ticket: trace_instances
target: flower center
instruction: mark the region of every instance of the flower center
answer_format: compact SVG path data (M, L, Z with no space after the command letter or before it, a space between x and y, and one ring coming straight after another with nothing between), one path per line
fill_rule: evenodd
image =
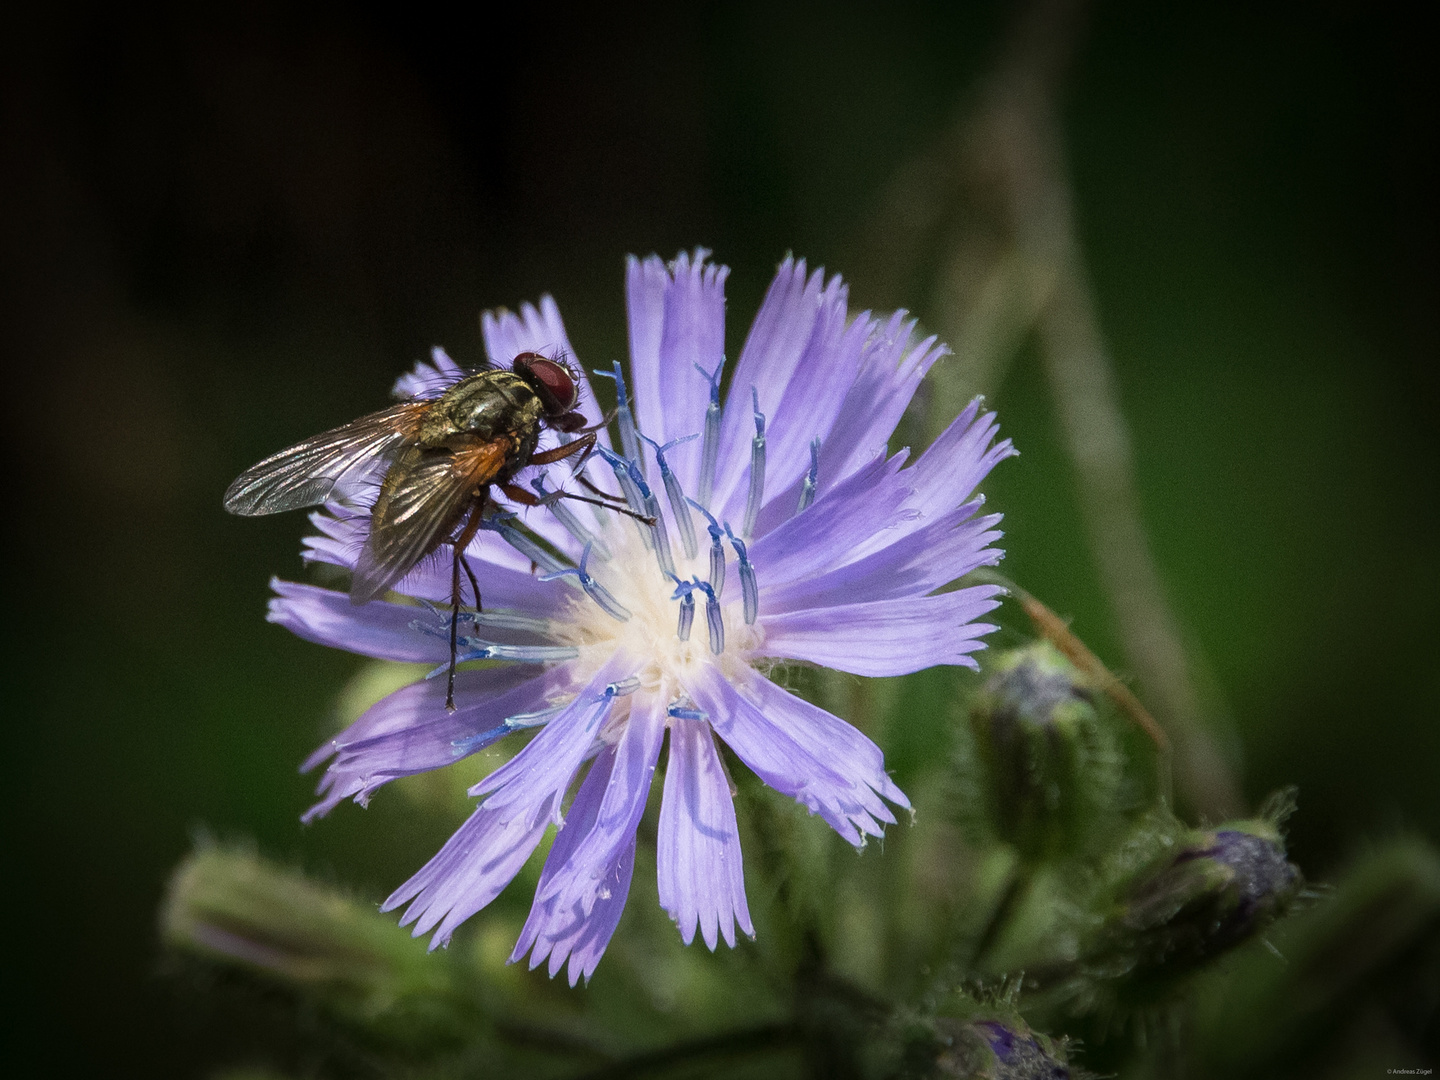
M576 593L566 614L556 619L556 637L579 649L579 677L585 681L618 651L636 659L637 690L660 695L667 703L684 699L700 665L715 664L728 679L742 675L764 640L758 626L745 624L745 605L739 588L726 589L714 602L715 618L722 627L718 652L706 610L713 603L694 582L709 586L710 550L701 546L693 558L680 551L673 551L674 578L661 571L657 555L642 533L646 527L615 514L607 514L597 539L609 553L608 560L591 556L586 569L594 582L603 588L629 616L621 620L590 595ZM687 604L699 612L687 626L684 614Z

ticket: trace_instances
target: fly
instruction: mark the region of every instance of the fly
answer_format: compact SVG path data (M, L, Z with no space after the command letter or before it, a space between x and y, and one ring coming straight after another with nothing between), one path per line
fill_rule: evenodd
M387 463L371 513L369 530L353 573L349 600L358 605L379 598L425 558L447 543L452 547L450 654L446 710L453 711L462 567L472 588L477 612L481 610L480 587L463 553L478 532L493 486L518 505L537 506L561 497L601 505L654 525L654 521L612 502L566 492L555 492L542 499L511 482L516 473L527 466L552 464L579 454L581 465L596 443L596 431L576 409L579 393L574 375L565 364L528 351L517 356L509 369L491 368L465 375L435 399L402 402L313 437L269 457L242 473L225 492L224 505L229 512L244 516L265 515L325 503L343 478L357 475L378 463ZM544 428L580 437L552 449L535 452Z

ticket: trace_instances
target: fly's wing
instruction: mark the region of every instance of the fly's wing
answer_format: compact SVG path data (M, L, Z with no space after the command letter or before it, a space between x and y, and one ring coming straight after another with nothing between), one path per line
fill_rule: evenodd
M381 596L450 535L463 515L504 466L513 447L511 439L503 438L490 441L477 441L454 451L407 448L393 464L386 476L372 512L369 532L354 571L350 593L351 603L362 604Z
M424 403L405 402L366 416L306 440L269 457L242 473L230 486L224 496L224 507L231 513L246 516L266 515L323 503L331 495L337 483L348 474L397 448L414 435L427 408Z

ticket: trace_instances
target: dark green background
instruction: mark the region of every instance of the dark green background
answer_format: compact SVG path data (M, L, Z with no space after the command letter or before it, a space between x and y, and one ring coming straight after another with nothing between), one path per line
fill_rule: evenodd
M679 5L621 14L547 12L459 28L419 3L372 9L223 4L132 13L60 3L36 6L5 31L0 219L11 587L6 679L8 986L9 1047L46 1074L193 1075L255 1037L165 971L154 923L165 875L201 830L238 838L378 897L426 858L443 834L386 797L302 830L310 783L295 774L356 660L297 641L262 621L268 574L297 575L301 516L243 522L221 513L218 494L241 468L288 442L377 406L396 373L439 342L464 362L479 357L476 312L553 291L581 358L591 366L623 354L622 256L708 245L729 265L732 355L778 259L789 249L846 274L858 305L881 301L866 237L885 183L959 116L1010 20L1007 7L744 4L691 12ZM1420 26L1369 5L1324 4L1284 14L1231 5L1099 4L1093 10L1064 105L1080 228L1133 435L1146 523L1181 621L1211 665L1229 709L1248 798L1298 782L1293 857L1320 879L1370 840L1410 827L1440 838L1437 607L1437 173L1432 51ZM1072 482L1038 365L1027 351L993 399L1024 456L1001 467L987 491L1007 517L1007 571L1060 610L1112 664L1122 658L1085 546ZM938 732L920 728L891 749L898 767L919 759Z

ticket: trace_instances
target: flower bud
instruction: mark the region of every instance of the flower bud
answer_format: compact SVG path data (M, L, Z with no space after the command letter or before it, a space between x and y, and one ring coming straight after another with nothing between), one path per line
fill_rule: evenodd
M314 997L332 1016L384 1038L409 1044L448 1043L473 1033L478 1021L465 998L455 966L426 956L402 929L368 905L318 885L247 852L209 848L196 851L175 871L161 915L162 935L171 948L220 965L234 967Z
M1352 1038L1356 1004L1379 989L1400 1031L1433 1013L1440 976L1440 851L1419 836L1401 836L1373 848L1348 869L1323 899L1288 919L1275 942L1286 963L1258 950L1228 966L1225 983L1207 988L1208 998L1197 1011L1193 1039L1199 1076L1281 1076L1303 1051L1316 1059Z
M1089 847L1113 811L1120 779L1120 761L1111 731L1097 711L1096 700L1080 672L1049 643L1039 642L1001 655L972 706L970 719L989 817L1000 839L1015 846L1026 861L1037 861L1063 854L1079 854Z
M1299 869L1289 862L1277 826L1270 820L1256 819L1227 824L1211 831L1192 831L1182 838L1179 849L1140 874L1126 890L1105 934L1108 947L1129 959L1127 965L1138 976L1163 974L1168 978L1191 969L1264 930L1287 909L1303 884Z
M936 1021L936 1028L942 1047L935 1061L933 1075L966 1080L1068 1080L1073 1075L1062 1046L1053 1039L1033 1031L1018 1018L1011 1020Z

